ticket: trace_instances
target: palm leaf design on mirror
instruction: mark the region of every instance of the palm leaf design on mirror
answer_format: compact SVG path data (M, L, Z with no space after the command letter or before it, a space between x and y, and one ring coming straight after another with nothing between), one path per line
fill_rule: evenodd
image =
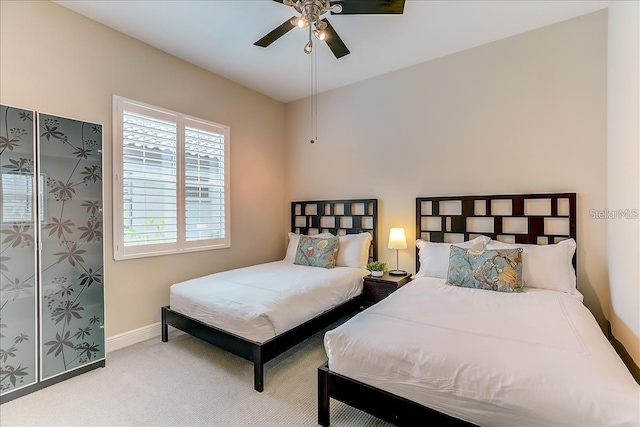
M29 300L35 302L34 276L31 261L35 260L34 249L34 232L33 221L28 221L28 211L15 211L16 206L6 202L20 192L21 188L10 195L3 193L3 203L0 221L0 390L4 392L24 384L26 378L35 378L35 366L28 361L28 355L33 352L34 345L31 334L35 332L34 325L26 325L25 322L12 323L9 318L11 312L21 311L23 301ZM14 183L27 183L34 170L33 160L27 156L33 156L33 123L32 112L2 106L0 117L0 182L3 192Z
M101 319L92 312L84 296L89 288L98 284L102 286L102 264L97 266L89 248L103 238L103 224L99 215L101 208L99 200L86 200L82 188L96 186L98 195L101 191L102 173L98 155L100 147L98 140L101 136L101 127L82 122L75 122L76 128L63 120L46 117L40 127L41 145L47 145L44 150L55 151L57 157L62 152L70 167L53 169L47 179L50 206L50 220L44 228L48 231L46 238L56 242L61 249L51 251L52 269L55 273L50 277L43 296L44 304L43 308L56 328L54 334L50 331L45 345L47 356L61 359L65 370L93 360L104 351L101 341L97 341L96 324L100 327Z
M60 360L65 370L90 362L104 354L103 335L95 330L102 328L102 311L96 311L85 297L89 288L103 285L101 253L99 249L99 264L88 249L103 240L100 197L102 180L99 152L102 126L43 115L38 131L43 152L47 150L55 152L55 156L72 161L71 167L49 167L40 177L45 186L40 190L49 194L44 204L47 209L46 214L40 213L43 228L42 239L48 239L47 245L61 247L43 259L41 273L50 275L42 285L42 315L51 319L43 333L44 355ZM35 295L35 271L16 268L24 254L33 254L35 242L33 221L9 222L3 220L0 226L0 274L2 281L0 288L0 372L0 392L20 386L36 370L34 365L22 363L21 353L33 352L33 338L27 330L16 331L3 313L24 296ZM29 152L28 146L33 143L33 134L27 130L33 123L32 113L3 107L1 116L0 149L0 173L34 175L34 161L23 154Z

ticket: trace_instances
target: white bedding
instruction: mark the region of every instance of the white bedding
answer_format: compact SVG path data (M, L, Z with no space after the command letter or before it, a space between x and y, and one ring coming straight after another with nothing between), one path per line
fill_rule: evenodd
M345 267L338 267L331 269L294 265L290 259L212 274L172 285L170 289L170 303L171 309L203 322L256 342L262 343L362 293L362 278L369 273L364 269Z
M591 314L578 299L562 292L534 289L521 293L504 293L449 286L440 278L417 278L377 304L325 335L325 345L331 370L467 421L485 426L564 425L593 426L640 425L640 388L607 340Z

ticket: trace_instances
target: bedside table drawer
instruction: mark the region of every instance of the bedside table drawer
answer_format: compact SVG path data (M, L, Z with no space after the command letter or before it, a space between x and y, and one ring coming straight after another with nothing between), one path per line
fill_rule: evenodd
M372 282L365 280L364 284L363 295L365 303L370 305L374 304L387 297L397 289L397 285L377 282Z
M401 287L408 283L411 279L410 275L402 276L395 276L389 275L385 272L382 277L367 276L364 278L363 289L363 295L364 307L366 308L382 300Z

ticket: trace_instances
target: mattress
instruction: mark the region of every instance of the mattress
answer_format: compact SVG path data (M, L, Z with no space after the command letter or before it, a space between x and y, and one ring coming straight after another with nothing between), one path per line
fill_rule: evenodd
M466 421L485 426L563 425L596 426L640 425L640 388L607 340L592 315L578 299L562 292L534 289L519 293L503 293L449 286L441 279L421 277L407 284L384 300L359 314L324 336L330 370Z
M170 306L172 310L255 342L262 343L312 318L317 315L361 294L363 277L369 272L361 268L337 267L332 269L295 265L289 259L217 273L175 284L170 287Z

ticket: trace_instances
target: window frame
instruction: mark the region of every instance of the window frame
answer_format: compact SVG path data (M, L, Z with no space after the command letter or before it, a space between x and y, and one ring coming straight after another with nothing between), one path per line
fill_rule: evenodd
M230 220L230 127L228 126L114 95L113 102L113 257L116 261L121 260L227 248L231 248ZM123 177L124 155L123 120L125 110L134 113L176 123L177 130L176 165L176 202L177 242L124 246L124 228L124 182ZM188 186L186 178L185 127L195 127L201 130L222 134L224 138L222 159L224 183L222 187L224 192L224 237L204 240L186 241L186 191Z

